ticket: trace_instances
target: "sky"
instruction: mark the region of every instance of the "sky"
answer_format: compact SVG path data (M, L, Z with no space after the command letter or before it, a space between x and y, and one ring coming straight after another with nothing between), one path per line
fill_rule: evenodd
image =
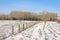
M8 14L12 11L23 11L34 12L39 13L45 11L58 13L56 14L60 15L60 0L0 0L0 14Z

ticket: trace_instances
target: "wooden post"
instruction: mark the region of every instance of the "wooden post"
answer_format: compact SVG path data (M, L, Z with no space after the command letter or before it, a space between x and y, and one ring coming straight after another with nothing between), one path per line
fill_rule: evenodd
M24 27L24 23L23 26L23 31L25 28Z
M18 33L20 33L20 25L19 23L18 29Z
M46 21L44 21L45 25L44 23L43 30L44 30L46 23Z
M13 35L14 37L14 26L12 26L12 40L14 40Z
M28 26L26 22L26 29L28 28L27 25Z
M12 35L14 35L14 26L12 26Z

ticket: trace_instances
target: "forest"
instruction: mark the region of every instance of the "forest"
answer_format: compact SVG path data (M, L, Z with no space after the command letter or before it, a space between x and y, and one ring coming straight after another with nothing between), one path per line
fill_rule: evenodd
M42 21L54 21L56 19L54 18L58 16L57 13L51 12L43 12L37 13L29 12L17 11L14 11L10 12L10 14L0 14L0 20L29 20Z

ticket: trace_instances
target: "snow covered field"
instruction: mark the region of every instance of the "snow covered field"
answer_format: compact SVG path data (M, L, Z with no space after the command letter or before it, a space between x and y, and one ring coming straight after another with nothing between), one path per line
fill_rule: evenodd
M19 33L20 30L20 32L32 26L36 23L38 22L36 21L24 21L14 20L16 21L12 20L0 20L0 40L4 39L14 34L17 35L15 34Z
M2 39L2 40L60 40L60 23L57 23L57 22L49 22L49 21L48 22L43 22L41 21L41 22L37 22L36 24L29 28L23 31L22 32L17 34L17 35L10 36L7 38L6 39ZM35 23L30 21L31 23L29 25L33 23ZM23 23L24 23L22 20ZM29 22L27 21L29 23ZM25 21L26 22L26 21ZM36 21L35 21L36 22ZM21 23L21 22L20 23ZM26 23L25 24L26 24Z

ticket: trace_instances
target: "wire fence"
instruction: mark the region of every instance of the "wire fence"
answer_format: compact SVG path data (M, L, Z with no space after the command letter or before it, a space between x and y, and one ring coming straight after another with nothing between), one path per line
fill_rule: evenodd
M12 24L7 24L0 26L0 40L2 40L14 35L15 35L23 31L28 28L33 26L34 25L38 23L39 22L34 22L36 23L32 23L28 24L28 23L23 24L25 23L18 24L20 23Z

